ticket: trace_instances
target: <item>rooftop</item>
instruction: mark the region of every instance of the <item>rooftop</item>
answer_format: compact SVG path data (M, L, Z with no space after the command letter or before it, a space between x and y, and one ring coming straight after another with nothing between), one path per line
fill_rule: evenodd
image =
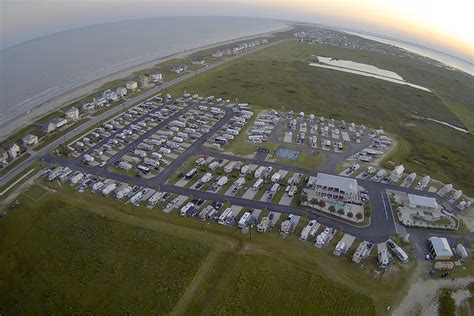
M435 198L427 197L418 195L408 194L409 203L418 206L426 207L431 208L437 208L439 207L437 202Z
M348 178L337 176L322 173L318 173L317 177L316 178L316 185L332 187L333 188L337 188L342 191L346 192L353 191L357 191L358 189L358 185L356 180Z
M440 237L430 237L429 239L437 256L453 256L453 254L446 238Z

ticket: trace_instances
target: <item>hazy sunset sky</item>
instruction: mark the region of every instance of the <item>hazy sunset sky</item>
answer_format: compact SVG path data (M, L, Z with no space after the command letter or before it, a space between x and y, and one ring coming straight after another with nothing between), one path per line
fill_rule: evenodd
M131 19L170 16L212 15L217 16L244 16L273 18L326 24L393 37L434 48L472 62L474 58L474 1L464 0L439 1L435 0L347 0L343 1L329 0L236 0L206 1L185 0L171 1L149 0L16 0L0 0L0 49L31 39L56 32L90 25Z

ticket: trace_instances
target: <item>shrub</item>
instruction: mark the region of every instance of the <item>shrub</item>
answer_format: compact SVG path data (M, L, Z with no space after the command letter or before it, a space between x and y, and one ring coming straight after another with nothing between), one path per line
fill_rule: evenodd
M332 205L330 206L328 207L330 208L328 208L330 212L335 212L336 210L334 206Z
M451 291L445 290L443 290L439 298L439 310L438 310L440 315L452 315L454 316L456 313L456 308L454 300L451 295Z
M350 219L351 218L353 217L353 213L352 212L348 212L347 215Z
M354 216L359 220L362 219L363 216L362 213L358 213Z
M337 210L338 214L342 214L340 215L344 214L344 209L342 208L340 208Z

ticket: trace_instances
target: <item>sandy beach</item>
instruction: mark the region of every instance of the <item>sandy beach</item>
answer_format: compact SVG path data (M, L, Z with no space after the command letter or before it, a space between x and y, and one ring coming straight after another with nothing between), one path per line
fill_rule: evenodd
M175 58L182 58L199 51L233 43L244 40L248 40L264 36L271 36L272 34L292 29L289 25L288 27L269 32L256 34L251 36L242 37L209 45L203 46L180 52L133 66L95 80L91 81L69 90L59 95L51 97L47 102L36 106L25 113L23 110L19 110L12 119L3 124L0 128L0 137L4 138L40 117L52 112L93 92L107 82L127 77L137 71L148 68Z

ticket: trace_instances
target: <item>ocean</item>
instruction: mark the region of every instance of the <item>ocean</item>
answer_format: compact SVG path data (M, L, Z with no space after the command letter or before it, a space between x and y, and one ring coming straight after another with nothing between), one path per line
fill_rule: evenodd
M344 30L341 31L379 42L392 45L406 50L438 61L463 71L469 74L474 76L474 64L468 61L463 60L436 50L434 50L417 45L411 45L410 43L398 41L368 34Z
M93 26L62 32L32 40L0 51L0 125L46 101L84 84L140 64L187 50L229 40L285 28L285 24L276 20L234 17L170 17L127 21Z

